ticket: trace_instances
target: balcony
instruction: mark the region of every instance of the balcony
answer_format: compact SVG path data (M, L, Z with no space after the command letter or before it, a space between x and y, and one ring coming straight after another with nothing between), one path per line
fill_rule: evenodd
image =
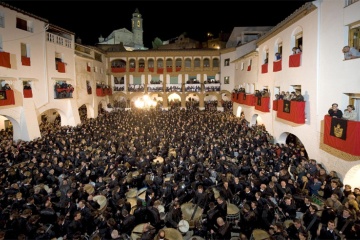
M0 52L0 67L2 67L11 68L10 59L10 53L6 52Z
M299 54L294 54L289 56L289 67L299 67L301 64L301 53L297 53Z
M360 147L359 149L360 141L360 121L354 121L342 119L334 118L328 115L324 115L324 136L323 138L324 144L337 149L343 152L356 156L360 156Z
M163 85L161 84L148 84L147 87L147 91L150 92L163 92Z
M205 92L219 92L221 89L221 84L219 83L212 83L208 84L204 84L205 88Z
M33 97L32 93L32 89L23 89L23 94L24 98L32 98Z
M305 102L292 101L284 100L277 100L278 104L277 109L277 117L294 123L300 124L304 124L305 122Z
M262 112L270 112L270 106L269 108L270 101L270 97L256 97L255 109Z
M64 38L54 34L48 32L46 33L47 35L47 41L50 42L55 43L55 44L63 46L68 48L72 48L72 41L68 39Z
M31 61L29 57L23 56L22 55L21 60L23 66L31 66Z
M15 105L15 101L14 92L13 90L0 90L0 106Z
M182 84L166 84L166 88L165 91L168 92L182 92Z

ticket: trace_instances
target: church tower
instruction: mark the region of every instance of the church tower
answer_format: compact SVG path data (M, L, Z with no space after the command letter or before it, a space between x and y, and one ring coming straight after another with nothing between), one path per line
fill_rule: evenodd
M141 14L140 14L138 9L137 8L133 14L132 20L132 24L133 40L135 49L140 49L144 47L143 42L143 20Z

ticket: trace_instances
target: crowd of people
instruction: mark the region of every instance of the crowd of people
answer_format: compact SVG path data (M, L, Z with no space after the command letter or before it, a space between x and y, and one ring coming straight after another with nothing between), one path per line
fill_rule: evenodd
M130 239L136 227L143 223L138 239L164 239L173 240L165 229L174 229L180 232L180 222L186 218L194 235L206 239L234 239L257 239L252 235L261 231L269 239L360 239L359 207L360 189L355 186L344 185L335 171L328 171L317 161L308 157L306 151L300 142L276 143L263 125L250 125L243 115L236 117L231 112L188 110L175 108L168 111L157 110L105 111L95 119L83 119L82 123L74 127L45 123L41 125L41 137L28 142L13 139L11 131L1 131L0 154L1 179L0 192L0 239Z

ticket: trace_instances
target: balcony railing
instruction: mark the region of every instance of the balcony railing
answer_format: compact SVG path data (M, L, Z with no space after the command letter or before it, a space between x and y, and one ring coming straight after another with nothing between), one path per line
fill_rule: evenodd
M68 39L64 38L54 34L47 32L47 40L48 42L52 42L59 45L69 48L72 48L72 41Z
M345 8L346 7L354 3L360 1L358 0L346 0L345 4Z

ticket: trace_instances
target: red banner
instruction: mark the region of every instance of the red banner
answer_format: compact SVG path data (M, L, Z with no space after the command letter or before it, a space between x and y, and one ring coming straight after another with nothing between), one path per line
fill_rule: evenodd
M301 62L301 53L297 53L299 54L294 54L289 56L289 67L299 67Z
M0 52L0 66L6 67L7 68L11 68L10 59L10 53L6 52Z
M13 90L5 90L5 97L7 98L0 100L0 106L10 105L14 105L15 103L15 99ZM3 90L2 92L4 92Z
M21 59L23 67L24 66L31 66L31 62L29 57L22 56Z
M360 156L360 123L359 121L355 121L347 120L346 139L347 140L344 140L338 137L334 136L331 135L332 117L328 115L325 115L324 120L324 144L328 145L334 148L338 149L342 151L356 156Z
M279 61L274 61L273 64L273 72L277 72L282 70L282 60L277 60Z
M270 112L269 106L270 98L271 97L260 97L255 99L257 99L255 106L255 109L263 112Z
M284 100L278 100L278 104L277 117L285 120L293 122L299 124L304 124L305 122L305 102L292 101L288 101L290 102L290 112L284 112Z
M268 71L268 64L263 64L262 66L261 73L267 73Z
M279 110L278 109L278 100L273 100L273 108L271 108L275 111Z
M63 73L65 73L65 63L61 62L57 62L57 68L58 72Z
M124 72L126 71L126 68L122 67L115 67L111 68L111 71L115 73Z
M24 98L32 98L32 90L30 89L23 89L23 94Z

